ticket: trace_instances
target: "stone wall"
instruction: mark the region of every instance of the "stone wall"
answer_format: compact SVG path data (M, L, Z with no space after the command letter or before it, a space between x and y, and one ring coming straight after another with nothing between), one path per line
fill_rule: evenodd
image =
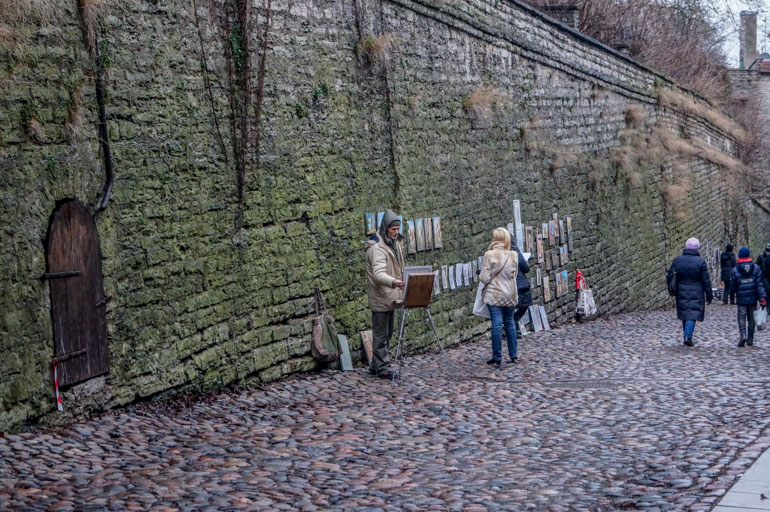
M108 313L111 372L107 376L64 390L65 413L55 413L50 363L53 352L48 287L38 277L45 272L44 237L56 201L74 198L94 207L102 197L103 172L97 140L92 58L83 43L83 28L74 6L57 3L51 19L16 21L22 42L4 53L0 77L6 92L0 99L1 212L5 217L0 327L4 359L0 364L0 430L32 421L63 422L75 415L186 389L208 390L317 368L309 353L313 287L321 288L340 329L349 336L355 360L360 357L359 331L370 325L364 285L364 213L391 207L408 218L439 216L443 221L444 249L410 255L409 264L445 265L469 261L484 253L492 228L512 222L511 200L521 199L524 225L538 226L556 213L574 218L575 246L568 267L571 282L578 267L587 277L603 314L669 305L661 277L671 258L692 234L714 245L725 242L726 172L711 160L664 148L665 137L731 154L732 139L709 121L658 104L658 90L677 88L662 77L521 4L488 0L452 1L277 0L257 2L246 23L237 23L236 1L127 0L103 12L98 46L107 77L110 142L118 176L108 208L95 217L101 239L106 293L113 296ZM438 295L431 308L442 339L453 344L485 333L488 324L470 315L474 289L464 288ZM546 303L552 326L573 317L575 293ZM421 321L410 325L412 350L430 342Z

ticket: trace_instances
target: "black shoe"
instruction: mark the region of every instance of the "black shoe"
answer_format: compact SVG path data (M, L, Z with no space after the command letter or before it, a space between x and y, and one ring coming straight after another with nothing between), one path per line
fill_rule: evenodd
M518 330L517 332L517 336L516 334L517 339L521 339L522 337L521 333Z
M514 357L510 359L510 363L518 363L518 357Z
M487 365L495 365L499 366L501 364L501 360L500 360L491 359L486 362Z
M376 375L376 371L371 367L368 368L368 373L371 375Z
M399 378L399 376L397 372L391 370L381 374L377 377L384 379L393 380Z
M741 339L738 344L738 347L744 347L746 343L746 341L745 339Z
M736 302L734 301L730 301L730 305L736 305Z
M747 341L746 342L747 346L753 346L753 338L749 337Z
M692 338L685 338L684 341L684 345L686 346L693 347L694 345Z
M728 305L728 302L727 301L723 301L722 304L724 305Z

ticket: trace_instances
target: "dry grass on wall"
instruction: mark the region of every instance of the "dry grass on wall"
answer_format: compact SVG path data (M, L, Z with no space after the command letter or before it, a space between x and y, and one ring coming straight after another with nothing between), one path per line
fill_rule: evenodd
M724 133L741 140L747 136L742 126L714 107L704 102L696 100L690 96L671 90L657 89L659 105L672 108L691 116L704 118Z
M90 53L94 56L96 55L95 39L97 28L102 21L103 16L106 4L106 0L78 0L78 6L83 26L85 41Z
M56 0L0 0L0 61L5 57L9 58L14 62L22 62L26 56L24 52L25 33L20 30L21 25L34 25L49 24L54 21L58 8Z
M462 105L463 109L472 121L481 124L488 124L491 120L495 110L504 104L505 100L504 94L493 87L481 85L478 85L468 97L462 100Z
M390 33L384 33L378 36L367 35L357 42L355 49L356 54L360 59L364 59L371 68L382 69L386 68L390 61L392 55L393 47L396 42L396 38Z

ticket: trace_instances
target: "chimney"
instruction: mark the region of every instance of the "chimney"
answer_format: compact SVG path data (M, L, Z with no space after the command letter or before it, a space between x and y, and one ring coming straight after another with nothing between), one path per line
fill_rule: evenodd
M757 19L758 15L757 11L740 11L740 27L739 31L740 47L740 57L739 68L744 69L751 65L758 55L757 52Z

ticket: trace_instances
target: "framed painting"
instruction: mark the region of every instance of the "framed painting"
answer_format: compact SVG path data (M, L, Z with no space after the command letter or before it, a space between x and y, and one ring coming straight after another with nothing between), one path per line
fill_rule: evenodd
M443 237L442 235L440 217L433 217L432 221L433 237L433 246L436 250L443 247Z
M410 219L407 223L407 250L408 254L414 254L417 252L415 230L415 222Z
M537 286L541 286L542 284L542 273L540 268L537 268L536 271L536 284Z
M433 290L433 294L435 295L439 295L441 291L440 278L440 270L436 270L435 272L434 270Z
M456 286L459 286L457 287L463 286L463 271L464 265L465 264L459 263L455 265L455 278Z
M418 218L414 220L415 224L416 249L418 252L426 250L425 245L425 234L424 223L422 218Z
M369 236L375 234L377 230L376 225L376 213L365 213L365 232L366 236Z
M526 252L535 253L536 249L534 241L534 232L532 226L527 226L525 229L526 248L523 250Z
M553 268L555 268L559 266L560 262L558 249L553 249L551 252Z
M572 217L568 216L566 218L567 241L568 247L568 251L573 251L572 226Z
M404 223L403 216L401 215L397 216L397 217L399 221L400 228L399 229L399 234L403 235L404 231Z
M448 268L447 265L442 265L441 268L441 277L442 285L445 290L449 288Z
M567 236L565 228L565 224L563 219L559 219L558 223L559 227L559 231L560 241L561 244L566 244L567 242Z
M558 213L553 213L552 217L555 227L555 234L556 238L560 237L559 229L560 223L559 225L559 220Z
M548 234L549 246L553 246L556 245L556 239L557 235L556 230L556 225L554 221L552 220L551 219L548 223Z
M432 218L425 218L423 219L425 238L425 246L426 250L433 250L434 246L433 245L433 237Z
M549 283L549 277L546 273L546 275L543 275L542 279L543 291L543 298L545 302L549 302L551 299L551 295Z
M568 271L566 270L561 271L562 277L561 279L562 283L562 295L567 295L569 292Z
M548 240L549 240L549 223L542 223L541 228L542 237L543 241Z
M543 234L538 232L537 237L537 252L536 250L537 257L537 261L540 265L544 263L543 236Z
M558 272L555 275L555 294L556 298L557 298L561 297L562 285L561 278L561 274L562 273Z
M382 220L384 216L384 212L378 212L377 215L377 219L376 223L377 227L377 230L379 230Z

